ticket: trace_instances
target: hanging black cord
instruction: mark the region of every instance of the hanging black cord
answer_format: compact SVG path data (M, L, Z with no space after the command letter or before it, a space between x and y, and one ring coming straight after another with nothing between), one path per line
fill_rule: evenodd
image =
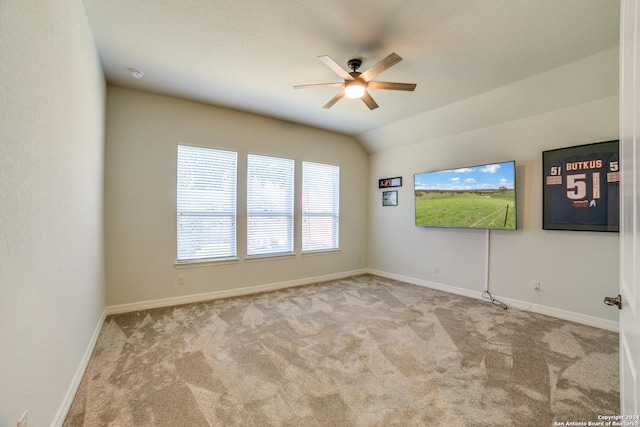
M491 293L488 291L484 291L482 295L484 297L483 298L487 299L493 304L506 310L508 309L508 306L504 303L500 301L493 297Z

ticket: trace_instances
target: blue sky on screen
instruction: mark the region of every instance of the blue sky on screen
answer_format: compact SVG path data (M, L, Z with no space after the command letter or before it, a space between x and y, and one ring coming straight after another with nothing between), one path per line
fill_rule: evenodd
M515 173L514 168L515 162L506 162L486 165L415 174L414 178L415 190L468 190L497 189L503 186L509 189L513 189Z

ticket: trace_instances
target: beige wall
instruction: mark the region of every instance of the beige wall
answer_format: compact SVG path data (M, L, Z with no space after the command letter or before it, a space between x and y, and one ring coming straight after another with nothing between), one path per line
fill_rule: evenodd
M351 138L294 124L163 96L155 95L109 86L107 100L105 195L107 304L111 306L269 284L274 284L359 270L366 267L367 195L368 156L362 148ZM293 158L300 164L301 160L340 165L341 174L340 251L332 253L248 261L244 259L246 235L243 214L246 196L246 156L248 152ZM238 150L239 155L238 178L238 262L224 263L177 269L174 265L176 258L176 156L178 143ZM183 275L186 285L178 285L178 275ZM299 189L299 173L296 184Z
M59 421L61 406L72 387L104 308L103 225L103 131L105 86L93 39L80 0L41 1L35 0L3 0L0 4L0 358L0 426L13 426L27 409L30 426L45 426Z
M482 230L444 229L416 227L414 223L413 174L421 172L510 160L517 161L518 231L491 231L490 236L489 264L490 270L489 290L496 296L523 308L529 305L532 297L531 281L541 281L541 291L535 295L536 309L550 314L615 329L618 313L602 303L604 296L618 294L619 239L617 233L542 231L542 151L557 148L616 139L618 134L618 56L614 49L539 76L445 107L446 112L434 111L431 115L455 117L457 110L462 122L456 127L455 121L449 121L449 134L426 137L420 142L371 154L370 161L369 267L381 273L479 298L485 286L487 232ZM399 189L399 207L380 207L381 192L373 184L376 178L403 176L405 184ZM472 128L464 118L475 109L485 119ZM398 129L396 140L415 139L417 123L405 135ZM386 130L382 129L370 139L383 143ZM520 111L523 117L515 118L508 112ZM431 121L434 117L420 117L420 123ZM571 76L579 76L580 85L576 85ZM535 110L528 105L535 99Z

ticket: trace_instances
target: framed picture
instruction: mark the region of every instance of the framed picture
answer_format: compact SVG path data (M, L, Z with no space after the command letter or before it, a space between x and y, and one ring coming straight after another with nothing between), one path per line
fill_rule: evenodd
M387 178L379 179L379 188L398 187L402 186L402 177L395 177L393 178Z
M385 206L397 206L397 190L393 190L395 191L383 191L382 196L382 205Z
M620 179L619 162L619 140L602 142L546 151L542 152L543 160L543 230L606 231L619 232L619 183Z

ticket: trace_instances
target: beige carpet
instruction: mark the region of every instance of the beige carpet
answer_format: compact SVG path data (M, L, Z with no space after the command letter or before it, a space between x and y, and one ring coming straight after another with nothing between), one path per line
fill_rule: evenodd
M599 415L619 414L618 334L519 310L503 310L491 304L370 275L362 276L255 295L107 317L84 377L64 425L77 426L551 426L554 422L597 421Z

